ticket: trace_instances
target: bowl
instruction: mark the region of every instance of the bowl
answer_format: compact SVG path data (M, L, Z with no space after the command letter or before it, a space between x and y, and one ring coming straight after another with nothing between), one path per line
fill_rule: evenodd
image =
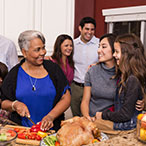
M15 145L15 143L17 136L17 132L16 132L12 129L10 128L0 127L0 146L11 146Z
M146 120L146 114L139 114L137 117L137 136L138 140L143 141L141 142L146 143L146 123L145 118Z

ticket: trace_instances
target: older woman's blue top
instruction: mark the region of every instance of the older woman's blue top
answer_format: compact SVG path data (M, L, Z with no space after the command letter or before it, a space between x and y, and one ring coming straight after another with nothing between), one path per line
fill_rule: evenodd
M21 68L23 67L19 67L18 75L17 79L16 96L17 100L18 100L22 102L27 105L28 108L31 116L31 119L36 123L42 120L42 118L48 114L51 110L52 109L54 100L56 95L56 90L54 85L49 75L43 78L38 78L36 81L36 78L31 77ZM32 124L26 117L22 117L22 125L27 127L31 127L32 125ZM32 84L34 84L35 84L36 90L32 90ZM32 83L31 82L32 79Z

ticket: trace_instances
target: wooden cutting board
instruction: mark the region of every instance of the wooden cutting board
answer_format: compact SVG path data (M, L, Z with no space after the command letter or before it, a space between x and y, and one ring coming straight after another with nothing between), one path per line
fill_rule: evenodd
M27 139L23 139L17 138L16 141L16 143L23 144L25 144L33 146L39 146L40 145L40 141L36 140ZM19 126L7 125L4 127L13 129L17 128L30 129L29 127ZM55 131L54 130L50 130L51 133L55 133Z

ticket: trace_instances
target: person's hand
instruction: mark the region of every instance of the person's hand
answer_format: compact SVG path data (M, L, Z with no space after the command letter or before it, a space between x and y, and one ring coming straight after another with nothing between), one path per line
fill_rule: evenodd
M140 100L137 100L136 105L136 110L141 111L144 109L144 99Z
M50 56L45 56L44 59L48 60L52 60L52 57Z
M85 116L84 117L93 122L95 121L95 117Z
M87 71L93 66L94 66L98 63L94 63L94 64L89 65Z
M54 126L53 121L54 120L53 117L49 116L51 115L47 115L42 119L41 124L41 130L48 130Z
M95 115L96 119L102 119L102 112L96 112L96 117Z
M16 112L22 117L27 116L25 117L30 117L30 115L29 111L27 107L24 103L18 101L17 100L13 106Z

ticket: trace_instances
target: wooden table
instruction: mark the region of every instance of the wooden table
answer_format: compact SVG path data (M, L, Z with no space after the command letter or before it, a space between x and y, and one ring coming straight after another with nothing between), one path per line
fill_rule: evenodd
M36 140L25 139L21 139L17 137L16 140L15 144L16 142L15 146L22 146L20 145L25 146L39 146L40 145L40 141ZM5 125L6 128L11 128L12 129L17 128L30 129L29 127L18 126L14 125Z
M142 146L146 145L145 143L143 143L137 139L136 134L136 129L134 130L133 131L129 133L130 132L124 132L118 135L111 135L107 134L107 135L109 138L108 140L97 143L86 145L87 146ZM32 146L32 143L31 145L25 144L16 143L15 146ZM7 125L6 126L7 128Z
M107 135L109 138L110 139L102 142L86 145L87 146L145 146L146 144L143 143L138 140L136 136L136 129L134 132L130 133L126 133L126 134L124 133L117 136L115 135L108 135L107 133ZM31 145L17 144L14 146L29 146Z
M124 133L117 136L115 135L109 135L107 134L109 138L110 139L102 142L101 142L88 145L89 146L142 146L146 145L145 143L143 143L137 139L136 134L136 130L135 130L131 133Z

